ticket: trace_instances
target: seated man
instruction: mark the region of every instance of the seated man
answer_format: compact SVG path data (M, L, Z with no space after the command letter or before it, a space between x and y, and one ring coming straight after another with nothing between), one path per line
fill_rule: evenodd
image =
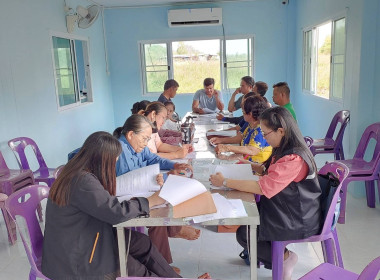
M271 105L264 96L266 94L268 87L266 83L261 81L257 81L254 85L251 92L250 93L254 92L254 94L262 96L267 103L269 108ZM238 124L243 120L243 116L237 117L226 117L222 114L218 114L217 117L218 120L226 121L234 124ZM237 106L241 109L241 103L248 93L244 93L244 95L239 98L235 103L234 108L239 109L235 106ZM251 77L247 76L242 78L243 83L243 79L248 77L252 79L253 80ZM244 90L242 88L241 92L243 93Z
M290 102L290 89L287 83L285 82L280 82L274 85L273 86L273 102L277 105L281 106L285 108L291 113L295 120L297 120L295 111L293 106Z
M173 101L170 99L174 98L179 87L179 86L178 82L173 79L170 79L166 81L164 85L164 91L159 97L157 101L158 101L164 104L164 103L168 101Z
M219 110L222 111L224 107L223 98L221 92L214 89L215 80L212 78L206 78L203 83L204 85L204 89L201 89L196 92L193 99L192 110L194 113L203 114L208 113L215 112Z
M240 87L236 89L234 93L232 95L228 104L228 110L229 112L233 112L241 108L241 103L244 95L252 91L255 84L255 82L253 78L249 76L245 76L241 78L241 80ZM243 95L238 98L235 102L235 99L238 94L242 94Z

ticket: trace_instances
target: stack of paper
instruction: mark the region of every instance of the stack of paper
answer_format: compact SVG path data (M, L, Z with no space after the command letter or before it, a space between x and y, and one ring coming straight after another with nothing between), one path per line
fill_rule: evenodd
M185 177L174 175L169 175L162 188L160 192L160 197L164 199L170 203L173 207L173 218L179 218L214 213L216 212L216 208L210 192L208 192L204 185L197 180Z
M227 137L231 137L236 136L236 132L238 131L234 130L223 130L221 131L210 131L206 133L206 136L216 136L221 137L219 136Z
M133 170L117 177L116 180L116 196L120 196L131 195L136 197L138 194L150 192L154 192L160 190L160 185L158 185L156 180L157 176L160 172L159 164L152 165Z
M222 173L225 178L239 180L251 180L258 181L259 179L258 175L253 175L252 171L251 166L250 164L226 164L224 165L211 165L210 167L210 174L215 174L218 172ZM231 188L221 187L211 186L211 188L216 189L229 189Z
M202 215L189 218L189 219L193 219L194 223L199 223L210 220L229 218L246 217L247 215L243 203L241 199L227 199L223 196L217 193L211 194L217 209L217 212L212 214Z

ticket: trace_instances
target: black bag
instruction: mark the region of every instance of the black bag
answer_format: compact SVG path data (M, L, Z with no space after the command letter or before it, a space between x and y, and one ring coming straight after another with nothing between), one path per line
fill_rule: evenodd
M329 172L325 175L318 174L318 179L322 192L320 198L322 215L321 216L322 222L321 224L323 225L327 216L329 209L335 193L340 183L339 179L332 173ZM340 205L340 198L338 198L337 205L332 225L332 229L334 229L339 215Z

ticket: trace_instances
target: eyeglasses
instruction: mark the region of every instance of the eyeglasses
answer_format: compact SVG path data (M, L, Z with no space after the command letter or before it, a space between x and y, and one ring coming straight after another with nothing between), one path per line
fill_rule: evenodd
M274 130L271 131L267 133L264 133L262 130L262 133L263 137L267 137L268 135L274 131Z
M143 142L147 144L151 139L151 137L144 137L140 134L139 133L135 133L135 135L140 136L140 138L141 138Z

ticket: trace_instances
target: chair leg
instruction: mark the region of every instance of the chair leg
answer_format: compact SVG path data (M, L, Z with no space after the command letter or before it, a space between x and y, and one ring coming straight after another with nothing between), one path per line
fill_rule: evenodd
M341 192L342 190L341 197L340 214L338 219L338 223L343 224L345 224L345 216L346 208L347 192L347 188L349 181L347 179L342 182Z
M370 180L372 181L365 181L366 193L367 202L367 206L371 208L375 208L375 184L374 180Z
M16 243L17 239L17 234L16 225L12 218L10 217L8 213L5 209L1 209L3 214L4 219L6 226L8 234L8 238L9 242L13 245Z
M324 257L324 261L333 265L337 264L336 263L335 261L335 257L334 253L335 251L334 249L335 245L332 239L328 239L321 242L322 246L323 253Z
M335 228L332 233L333 233L335 247L335 251L337 259L337 260L339 267L344 268L343 263L343 261L340 246L338 237L337 233L337 229Z
M272 280L282 280L283 278L283 266L284 252L284 248L285 250L283 243L278 241L274 241L276 242L272 242Z

